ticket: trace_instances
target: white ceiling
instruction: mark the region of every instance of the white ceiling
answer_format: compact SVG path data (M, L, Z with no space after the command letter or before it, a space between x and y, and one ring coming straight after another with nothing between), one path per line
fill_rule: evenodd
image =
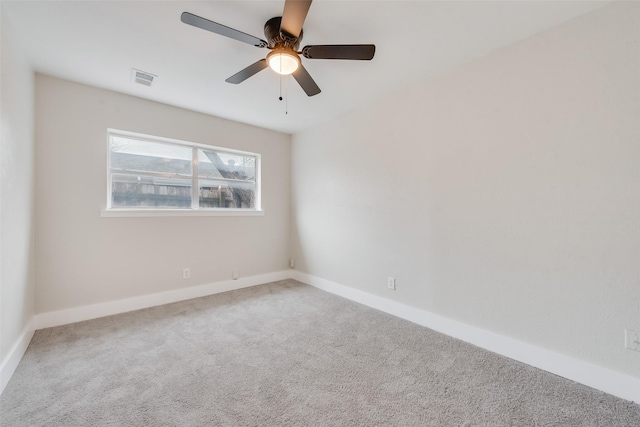
M287 89L288 115L283 101L278 101L281 79L268 68L239 85L227 84L225 79L266 55L267 51L184 24L180 20L181 12L187 11L264 39L263 26L269 18L281 15L284 1L2 1L2 8L36 71L50 75L287 133L294 133L329 120L354 108L371 102L389 93L523 39L602 6L608 1L537 0L533 1L346 1L314 0L304 26L304 39L300 45L374 43L377 48L373 61L303 60L305 66L322 90L318 96L307 97L292 77L282 82L283 92ZM152 88L130 81L132 67L158 76Z

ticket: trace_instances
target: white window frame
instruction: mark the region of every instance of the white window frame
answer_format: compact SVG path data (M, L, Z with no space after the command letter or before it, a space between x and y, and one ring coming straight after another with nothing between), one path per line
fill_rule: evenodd
M263 216L264 212L261 207L261 155L257 153L198 143L137 133L115 129L107 128L107 199L106 208L101 211L101 217L152 217L175 216ZM112 207L111 160L110 140L112 136L117 136L151 142L191 148L192 152L191 196L192 204L190 208L177 209L167 208L124 208ZM197 149L240 155L245 155L255 157L255 208L251 209L243 208L199 208L198 163ZM148 172L144 173L150 175L166 176L167 174ZM233 180L223 179L229 181Z

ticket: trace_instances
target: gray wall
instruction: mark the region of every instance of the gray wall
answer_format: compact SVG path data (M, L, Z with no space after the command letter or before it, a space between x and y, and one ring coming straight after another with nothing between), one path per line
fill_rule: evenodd
M0 111L1 115L0 176L0 359L4 364L11 350L27 327L34 313L34 238L33 219L34 215L33 192L34 173L33 162L34 150L33 127L34 79L32 70L20 49L18 40L13 35L11 24L3 12L1 19L1 100Z
M623 329L640 330L640 57L640 4L628 2L613 4L422 83L328 124L294 135L292 150L292 247L299 271L390 299L640 378L640 353L624 349ZM386 276L397 277L397 291L386 290Z
M234 269L243 277L286 270L289 258L290 136L133 97L36 74L36 229L37 286L36 311L40 313L139 296L191 286L230 280ZM101 218L107 199L107 127L116 129L260 153L262 157L262 199L265 215L254 217L212 217ZM191 267L191 280L182 280L182 267Z

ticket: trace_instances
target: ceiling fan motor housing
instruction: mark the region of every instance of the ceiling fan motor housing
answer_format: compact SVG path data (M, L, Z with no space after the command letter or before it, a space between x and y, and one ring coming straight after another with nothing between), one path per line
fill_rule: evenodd
M279 48L290 49L297 51L303 36L302 28L298 37L293 36L285 32L281 32L280 28L282 17L275 17L268 20L265 24L264 29L264 33L270 48Z

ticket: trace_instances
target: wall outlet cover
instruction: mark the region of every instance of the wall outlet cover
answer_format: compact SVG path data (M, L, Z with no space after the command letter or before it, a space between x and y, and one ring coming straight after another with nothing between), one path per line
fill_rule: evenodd
M387 285L388 289L393 290L397 289L396 288L396 279L393 277L388 277L387 280Z
M638 351L640 352L640 332L625 329L625 347L628 349Z

